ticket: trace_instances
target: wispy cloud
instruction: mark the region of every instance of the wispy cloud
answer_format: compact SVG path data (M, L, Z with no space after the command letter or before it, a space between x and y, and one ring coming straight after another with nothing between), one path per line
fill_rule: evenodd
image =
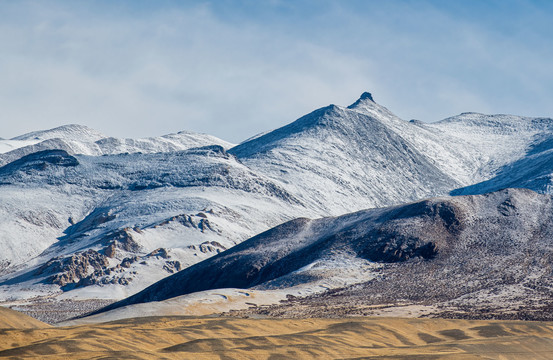
M508 112L536 115L552 115L553 69L548 65L552 54L550 15L540 4L509 2L515 10L507 10L498 2L484 8L475 1L466 8L448 2L400 1L295 1L251 2L247 1L201 2L79 2L61 1L57 2L0 2L0 136L9 137L34 129L69 123L85 124L115 136L145 136L185 130L208 132L236 143L255 133L285 124L316 107L334 103L348 105L364 90L374 91L376 99L403 117L436 120L463 111ZM505 12L486 21L491 10Z

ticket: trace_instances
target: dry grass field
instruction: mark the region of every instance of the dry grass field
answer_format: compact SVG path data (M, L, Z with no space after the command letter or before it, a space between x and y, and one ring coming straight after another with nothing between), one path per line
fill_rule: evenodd
M447 320L439 319L361 318L324 319L255 319L208 317L145 317L95 324L65 327L53 327L8 309L0 309L0 358L15 359L35 358L42 359L282 359L453 359L553 359L553 323L543 322Z

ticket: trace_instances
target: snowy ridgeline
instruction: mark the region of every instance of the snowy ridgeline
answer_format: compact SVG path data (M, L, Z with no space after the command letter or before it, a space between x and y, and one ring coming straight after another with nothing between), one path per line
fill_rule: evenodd
M435 196L483 193L509 187L524 187L549 194L553 164L549 158L553 148L552 119L466 113L433 124L401 120L366 94L348 108L332 105L315 111L284 127L251 139L237 146L208 135L185 132L148 139L114 139L82 126L70 125L0 141L0 261L0 300L10 300L54 293L62 297L88 298L92 297L119 298L135 293L155 281L210 257L274 226L299 217L337 216L359 210L397 204Z

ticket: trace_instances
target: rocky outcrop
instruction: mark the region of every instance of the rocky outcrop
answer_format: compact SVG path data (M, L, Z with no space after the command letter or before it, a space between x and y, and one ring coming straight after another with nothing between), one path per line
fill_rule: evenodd
M128 228L124 228L109 234L100 241L105 246L104 253L107 257L113 258L116 257L117 252L118 249L127 252L135 253L141 250L141 246L134 239L132 235L134 231L136 232L141 230Z
M163 271L164 270L171 274L182 270L182 267L180 262L178 261L167 261L163 267Z
M167 249L163 248L158 248L147 255L148 258L153 257L159 257L165 259L171 258L170 257L170 255L168 253Z
M117 265L113 266L98 267L92 272L84 276L74 278L75 281L70 282L72 288L94 285L110 285L114 284L123 285L129 285L137 275L136 266L148 265L149 260L162 260L162 269L168 273L171 274L182 270L182 264L176 260L172 260L166 248L159 248L144 256L130 256L123 259ZM68 283L63 284L55 282L59 285L65 286L64 290L69 290ZM51 271L56 271L56 268L52 268ZM61 276L61 274L57 274L53 276Z
M217 241L207 241L197 245L190 245L186 248L196 251L200 251L202 253L217 253L217 254L227 249Z
M74 218L70 218L69 221L72 225L65 230L65 234L70 235L79 233L83 233L91 230L116 218L116 215L112 214L109 209L97 208L89 214L82 220L77 223Z
M46 282L58 285L63 287L69 284L75 284L95 271L100 271L109 266L109 261L106 256L94 250L90 249L84 252L78 253L65 257L57 257L52 259L38 269L36 275L52 274L46 280Z

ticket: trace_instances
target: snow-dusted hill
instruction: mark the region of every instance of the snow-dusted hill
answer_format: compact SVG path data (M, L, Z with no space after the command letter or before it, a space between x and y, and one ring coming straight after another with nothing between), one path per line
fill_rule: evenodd
M553 119L466 113L431 124L418 121L405 121L375 102L371 94L365 93L349 107L332 105L317 110L282 128L254 137L236 146L208 135L185 132L144 139L116 139L79 125L68 125L0 141L0 198L0 300L26 298L41 294L83 298L95 297L120 298L136 292L157 280L216 254L283 222L302 217L314 218L340 215L363 209L392 205L448 194L477 194L509 187L524 187L544 193L551 193Z
M535 128L543 128L538 133L534 133L534 128L530 132L531 136L524 132L519 130L513 131L511 136L515 138L528 138L523 157L518 156L500 167L495 171L492 177L487 177L484 181L453 191L453 195L484 193L500 189L510 187L519 187L532 189L541 193L553 193L553 140L550 127L553 126L551 119L527 119L526 125L535 124Z
M82 142L93 142L106 137L105 135L97 131L86 126L75 124L70 124L51 129L35 131L12 138L12 140L25 141L34 140L41 141L59 138L57 139L71 140L75 141L78 140Z
M5 271L18 271L4 277L5 292L12 295L21 289L40 283L48 285L46 291L53 291L60 286L67 290L94 285L108 285L105 296L122 296L145 286L151 282L226 249L259 232L307 211L295 197L264 176L256 174L225 152L222 147L216 145L177 152L149 154L125 154L95 157L69 154L62 150L48 150L28 155L0 168L0 188L2 220L1 235L3 251L0 258Z
M227 251L162 280L130 298L108 306L105 310L146 302L163 300L195 292L213 289L242 288L258 292L280 290L292 293L300 286L318 288L311 297L288 302L271 310L257 309L251 312L299 316L326 316L359 315L383 305L420 306L437 313L457 312L461 315L477 317L479 312L489 311L492 316L508 316L517 310L535 319L551 318L547 310L551 303L553 284L551 277L553 252L553 199L551 195L541 195L526 189L510 189L484 195L436 198L405 205L362 211L338 217L313 220L302 218L283 224L244 242ZM348 276L350 284L343 284Z

